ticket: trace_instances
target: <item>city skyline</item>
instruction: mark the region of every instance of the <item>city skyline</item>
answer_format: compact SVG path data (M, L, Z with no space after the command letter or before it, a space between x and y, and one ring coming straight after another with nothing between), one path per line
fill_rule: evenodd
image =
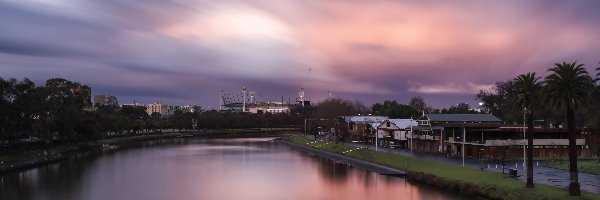
M480 2L476 1L454 2L389 1L366 2L279 1L275 2L235 1L214 2L208 1L151 1L135 2L103 1L5 1L0 3L0 72L3 78L29 78L39 85L49 78L60 77L91 86L93 94L111 94L117 96L121 103L140 102L148 103L160 101L175 104L196 104L216 109L221 89L232 93L244 86L271 101L296 97L301 86L306 87L306 96L315 103L328 97L330 90L335 96L361 101L368 105L386 100L397 100L405 104L414 96L423 96L428 103L440 109L463 101L474 105L476 91L527 72L536 72L544 76L554 63L576 61L585 64L589 71L597 67L600 60L600 13L595 12L600 4L593 1L562 2L536 1Z

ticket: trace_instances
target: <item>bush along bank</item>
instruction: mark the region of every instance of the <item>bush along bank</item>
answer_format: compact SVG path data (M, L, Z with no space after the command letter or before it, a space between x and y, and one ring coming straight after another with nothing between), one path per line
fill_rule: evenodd
M577 197L569 196L566 189L557 187L540 184L536 184L534 189L527 189L524 182L511 178L507 178L505 174L462 167L460 166L416 158L406 157L394 154L386 153L365 149L358 149L345 145L312 140L303 136L288 136L290 137L281 138L287 141L325 151L333 152L374 163L402 170L407 173L407 179L415 182L427 184L445 190L459 193L468 197L482 197L490 199L509 199L507 200L519 199L600 199L600 194L587 192L583 192L582 196Z
M102 139L97 141L80 143L69 145L55 146L47 148L42 148L33 150L26 152L18 152L10 153L13 155L3 155L2 157L11 157L13 158L0 161L0 173L4 173L9 172L23 170L43 165L62 160L68 156L74 154L86 152L99 151L105 149L107 146L127 143L151 140L174 138L181 134L176 133L164 133L160 134L155 134L134 136L106 139Z

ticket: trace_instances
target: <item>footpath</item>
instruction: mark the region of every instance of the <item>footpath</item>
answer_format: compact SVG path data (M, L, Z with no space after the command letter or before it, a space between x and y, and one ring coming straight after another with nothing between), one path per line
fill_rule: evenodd
M378 146L377 151L395 154L407 157L411 157L462 166L470 168L498 172L502 172L502 166L496 162L476 160L469 158L465 158L464 165L462 158L452 157L440 154L420 152L410 152L410 150L402 149L394 149L379 147ZM567 188L569 184L569 171L565 170L546 167L542 166L540 161L534 161L534 183L538 184L542 184L560 187ZM579 172L579 180L582 190L596 193L600 193L600 175L589 174ZM526 178L526 171L522 161L508 161L505 166L505 172L508 173L508 168L517 169L518 177L516 178L524 182ZM343 143L346 145L358 148L364 148L372 150L376 150L374 145L346 142Z

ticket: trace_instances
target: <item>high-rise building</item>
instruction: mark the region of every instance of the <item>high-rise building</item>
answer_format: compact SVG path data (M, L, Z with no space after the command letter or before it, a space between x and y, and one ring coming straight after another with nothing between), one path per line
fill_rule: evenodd
M157 103L148 104L146 108L147 113L151 116L155 113L159 116L164 118L167 117L168 117L174 114L176 110L180 110L181 108L180 106L176 106L163 104L159 102Z

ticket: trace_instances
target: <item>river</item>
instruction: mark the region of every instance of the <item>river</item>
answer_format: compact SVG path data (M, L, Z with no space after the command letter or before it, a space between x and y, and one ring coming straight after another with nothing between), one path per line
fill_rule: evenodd
M312 155L274 141L270 138L250 139L220 139L181 138L157 141L149 141L123 147L115 151L88 155L71 157L66 160L24 171L0 175L0 199L5 200L110 200L188 200L195 199L218 200L318 200L341 199L345 200L382 199L442 200L451 199L459 199L460 197L425 186L412 184L400 178L381 175Z

